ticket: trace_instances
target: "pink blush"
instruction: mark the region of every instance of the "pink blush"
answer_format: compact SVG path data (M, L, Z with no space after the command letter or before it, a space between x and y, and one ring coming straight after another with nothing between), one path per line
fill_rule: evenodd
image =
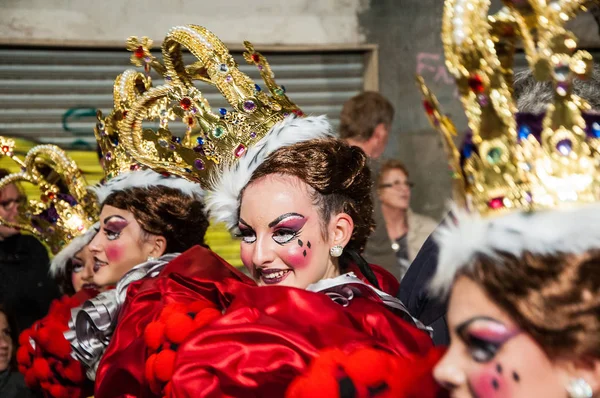
M110 245L105 249L106 256L109 263L114 262L118 262L121 260L124 251L122 246L114 243Z
M310 263L312 256L312 251L304 244L302 248L297 244L291 241L289 244L283 247L284 251L281 255L281 259L289 266L294 269L305 269Z
M473 391L477 397L486 397L500 398L509 397L512 395L508 384L504 378L502 373L497 372L495 363L490 363L484 367L482 371L469 376L469 383Z

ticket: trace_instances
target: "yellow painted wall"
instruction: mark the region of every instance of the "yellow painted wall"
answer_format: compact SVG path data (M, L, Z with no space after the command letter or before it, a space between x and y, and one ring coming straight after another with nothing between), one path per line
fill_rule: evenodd
M239 253L239 242L231 237L231 235L223 224L210 225L207 233L206 240L210 247L214 251L231 264L235 266L242 266ZM71 150L67 152L72 159L77 163L84 174L89 184L96 184L103 176L103 172L98 162L97 156L95 151ZM24 140L16 139L16 154L23 160L27 151L37 144ZM5 168L15 172L20 168L9 158L2 157L0 160L0 168ZM30 185L26 184L23 187L27 195L37 194Z

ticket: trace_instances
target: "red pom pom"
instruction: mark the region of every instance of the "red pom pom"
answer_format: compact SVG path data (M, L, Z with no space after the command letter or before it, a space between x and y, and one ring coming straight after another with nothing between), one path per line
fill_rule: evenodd
M41 345L40 346L44 348L44 349L51 344L50 328L44 327L37 331L36 342Z
M17 361L20 366L29 367L32 363L30 354L25 346L20 346L17 351L16 356Z
M48 390L51 396L55 398L69 398L69 394L67 388L61 385L57 384L51 386Z
M196 328L204 327L206 325L212 322L216 319L222 316L221 311L213 308L206 308L195 315L194 320L195 325L196 323Z
M155 321L148 324L144 331L144 340L147 345L151 350L156 351L161 345L164 340L165 328L165 324L159 321Z
M168 317L175 313L186 313L187 311L187 307L184 303L175 302L173 303L167 304L162 310L160 316L159 315L159 320L164 322L165 324L166 322Z
M43 343L43 345L40 341L40 345L49 353L62 359L70 359L71 349L70 343L65 339L63 332L58 329L52 329L48 328L47 331L48 336L48 340Z
M64 376L69 380L76 384L82 383L85 379L84 374L81 363L72 359L66 366L63 372Z
M350 378L358 385L367 386L374 386L385 381L390 371L393 367L394 357L386 352L371 348L363 348L355 351L348 356L348 360L344 364L344 369Z
M19 346L30 346L29 337L30 339L31 333L31 329L27 329L20 333L18 340L19 344Z
M36 388L38 385L38 380L35 374L35 372L33 368L29 368L24 375L25 377L25 381L26 385L30 388Z
M202 311L203 309L210 308L214 308L214 305L210 302L205 300L201 300L189 304L188 307L188 312L195 313Z
M167 339L176 344L181 344L188 335L195 329L195 325L193 320L186 314L180 313L176 313L167 318L167 322L165 326L164 332Z
M51 377L51 370L49 365L45 358L35 358L33 362L33 369L37 378L41 380L45 380Z
M169 381L173 374L176 354L176 352L170 349L166 349L157 354L154 364L154 373L158 381L165 383Z
M155 377L154 370L154 366L156 359L157 354L152 354L147 358L145 365L145 377L150 387L151 391L155 394L160 394L161 389L159 384Z

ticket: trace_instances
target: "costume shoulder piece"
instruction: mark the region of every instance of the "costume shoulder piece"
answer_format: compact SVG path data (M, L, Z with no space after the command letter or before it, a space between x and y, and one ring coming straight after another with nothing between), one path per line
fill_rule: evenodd
M27 231L46 243L54 254L61 252L52 262L51 273L56 274L63 270L67 260L89 242L96 231L91 227L97 221L98 211L95 195L86 189L87 183L77 164L59 147L52 145L40 145L33 148L27 153L24 159L20 159L15 152L15 140L0 136L0 155L9 157L21 167L20 171L9 175L0 180L0 190L9 185L23 183L33 185L38 193L19 204L16 221L12 222L0 219L0 223Z
M438 102L419 76L418 82L425 99L424 106L431 123L442 135L453 172L456 224L445 227L438 235L440 246L440 267L433 281L434 288L447 290L461 266L468 265L477 253L490 254L503 251L518 255L524 252L547 253L562 251L577 252L598 246L600 242L600 226L595 220L600 209L597 203L600 193L599 147L600 115L592 112L585 100L573 94L573 79L587 79L592 74L592 57L587 51L577 50L577 38L563 26L585 5L586 1L506 1L504 7L494 15L488 15L490 2L485 0L446 0L444 8L442 35L447 67L456 80L459 95L467 116L470 131L460 151L454 144L455 127L441 111ZM512 64L518 40L522 45L535 79L552 82L555 97L544 114L535 115L518 113L512 88L513 74Z

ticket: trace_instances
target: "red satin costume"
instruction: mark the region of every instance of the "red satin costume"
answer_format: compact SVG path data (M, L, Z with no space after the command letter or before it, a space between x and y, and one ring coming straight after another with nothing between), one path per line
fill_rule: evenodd
M144 370L148 354L148 348L142 336L147 325L158 318L161 311L167 304L176 302L185 304L204 299L215 304L224 314L208 325L195 331L178 347L170 388L171 397L281 397L292 380L304 372L321 349L333 347L348 351L363 347L377 348L399 356L425 353L433 346L427 334L408 324L379 302L363 297L356 297L345 307L333 301L326 294L279 286L260 287L208 249L196 246L181 255L170 263L154 278L145 278L129 285L127 298L118 318L118 324L97 370L95 390L95 398L124 397L155 397L146 380ZM392 277L376 267L376 274L383 289L392 294L398 287Z

